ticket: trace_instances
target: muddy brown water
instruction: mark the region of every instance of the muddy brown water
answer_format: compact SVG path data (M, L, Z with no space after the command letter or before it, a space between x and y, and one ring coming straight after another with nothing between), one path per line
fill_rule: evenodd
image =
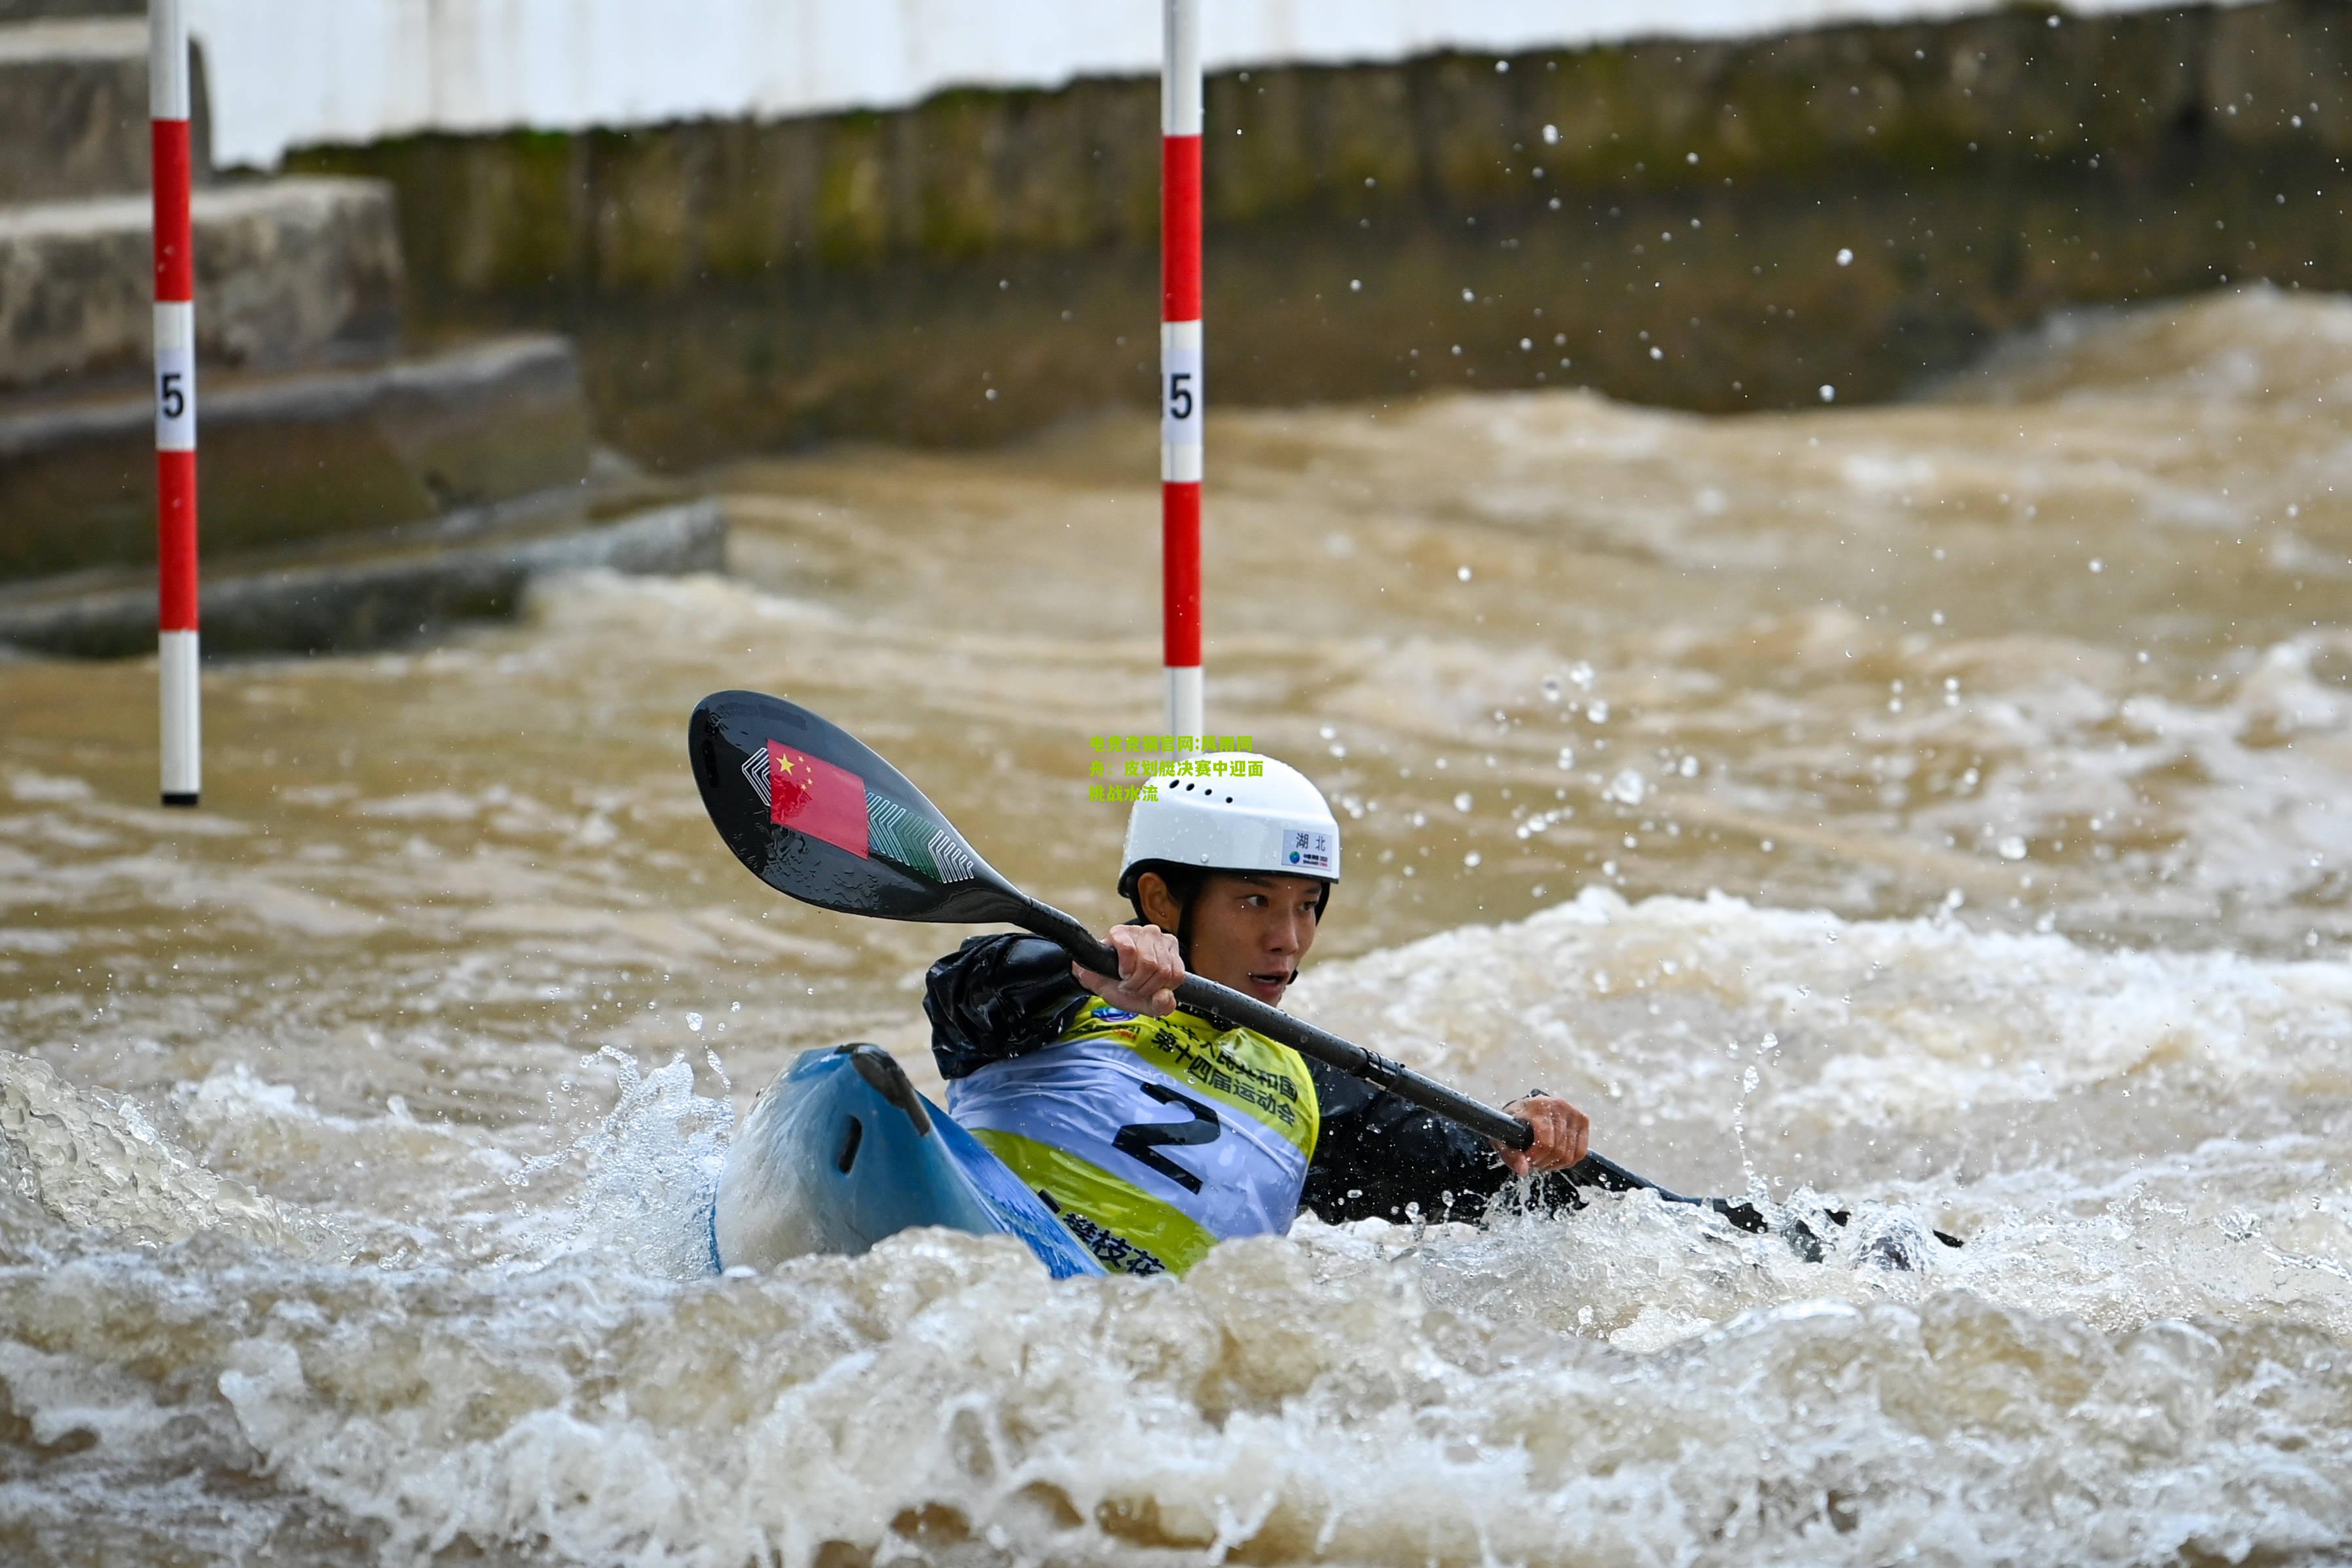
M800 1049L866 1037L924 1062L919 977L956 933L853 921L783 904L732 864L701 815L681 747L692 702L729 685L779 691L836 718L896 761L1017 882L1098 924L1109 922L1122 809L1087 800L1092 736L1157 725L1154 431L1118 417L980 457L855 449L726 469L734 576L548 584L524 622L369 658L223 664L207 671L205 809L154 808L152 664L0 664L0 1557L69 1563L1888 1563L2337 1561L2352 1553L2352 302L2253 289L2061 323L1909 404L1721 420L1641 410L1569 392L1236 414L1212 422L1209 657L1212 726L1306 767L1341 811L1348 875L1294 1005L1324 1023L1497 1098L1539 1082L1591 1108L1599 1146L1674 1185L1854 1207L1841 1250L1817 1263L1639 1197L1491 1228L1318 1227L1222 1249L1187 1281L1050 1284L1014 1246L929 1234L749 1279L701 1273L700 1206L734 1111Z

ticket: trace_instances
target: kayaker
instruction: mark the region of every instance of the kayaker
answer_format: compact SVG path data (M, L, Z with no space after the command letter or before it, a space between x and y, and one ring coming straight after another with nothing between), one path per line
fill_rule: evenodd
M1312 945L1340 872L1339 824L1318 789L1294 768L1255 754L1225 753L1223 776L1164 779L1131 812L1118 887L1136 915L1108 937L1121 960L1117 978L1077 968L1050 941L1018 934L974 937L929 969L925 1006L950 1113L1045 1199L1108 1269L1138 1274L1187 1270L1220 1239L1286 1231L1303 1207L1333 1223L1364 1217L1476 1219L1514 1176L1562 1171L1586 1155L1590 1124L1567 1100L1536 1092L1508 1106L1537 1129L1532 1149L1512 1153L1362 1081L1330 1070L1250 1030L1226 1030L1174 1009L1173 990L1191 971L1277 1006ZM1542 1183L1538 1197L1563 1202L1569 1192L1557 1181Z

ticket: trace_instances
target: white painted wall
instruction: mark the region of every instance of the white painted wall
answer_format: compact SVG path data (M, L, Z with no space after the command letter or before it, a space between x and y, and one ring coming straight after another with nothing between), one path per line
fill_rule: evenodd
M188 0L210 68L215 156L220 163L271 165L292 145L357 141L427 130L574 129L709 117L782 118L845 109L903 107L948 86L1055 86L1079 76L1150 74L1159 66L1158 0ZM1445 48L1509 51L1649 37L1714 37L1769 34L1847 21L1942 17L1992 8L2000 0L1207 0L1205 53L1210 69L1255 64L1386 61ZM2181 0L2066 0L2073 14L2150 8Z

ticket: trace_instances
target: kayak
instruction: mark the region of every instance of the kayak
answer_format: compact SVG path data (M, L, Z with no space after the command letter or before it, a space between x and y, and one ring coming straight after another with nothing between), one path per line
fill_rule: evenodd
M915 1089L896 1060L878 1046L860 1043L806 1051L757 1099L726 1155L712 1211L711 1247L715 1265L767 1268L790 1258L814 1253L858 1254L905 1228L935 1225L978 1235L1009 1234L1022 1240L1055 1278L1103 1274L1102 1267L1042 1200L989 1150Z

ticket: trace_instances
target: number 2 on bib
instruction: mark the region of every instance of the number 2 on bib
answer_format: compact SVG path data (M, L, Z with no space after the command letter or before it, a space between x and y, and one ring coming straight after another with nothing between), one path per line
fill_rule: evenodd
M1164 1124L1131 1124L1120 1128L1113 1141L1113 1148L1197 1194L1202 1191L1202 1178L1157 1151L1163 1146L1195 1146L1214 1143L1222 1134L1222 1123L1213 1108L1162 1085L1147 1082L1139 1086L1144 1094L1161 1103L1184 1107L1192 1114L1191 1121Z

